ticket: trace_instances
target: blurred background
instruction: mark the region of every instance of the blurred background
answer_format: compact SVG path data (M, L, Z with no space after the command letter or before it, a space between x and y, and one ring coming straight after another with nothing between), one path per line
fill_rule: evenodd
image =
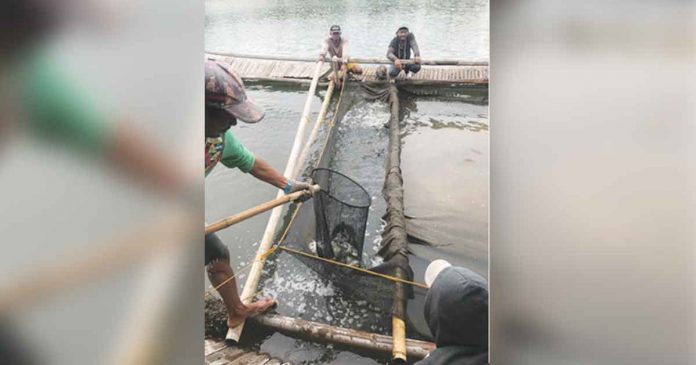
M201 91L203 48L203 2L179 1L10 0L2 2L0 46L0 198L3 212L0 222L0 364L200 363L202 356L203 283L199 276L202 269L203 175L199 159L203 136L203 95Z
M491 360L493 364L696 364L696 325L694 264L696 244L696 156L695 41L696 9L693 1L605 1L491 0L490 112L491 128L490 276Z
M692 364L696 362L694 277L696 205L695 44L696 9L693 1L599 1L565 2L535 0L491 1L490 70L491 166L490 221L491 361L496 364ZM202 359L202 292L200 239L196 233L203 223L203 174L199 174L197 147L203 137L202 108L203 2L6 0L2 5L3 32L0 36L0 198L4 213L0 222L0 363L78 364L83 363L200 363Z

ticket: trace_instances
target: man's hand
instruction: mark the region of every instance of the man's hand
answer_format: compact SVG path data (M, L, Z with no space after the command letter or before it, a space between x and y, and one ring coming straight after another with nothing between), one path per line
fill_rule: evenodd
M419 64L421 63L421 59L420 56L416 56L415 58L414 56L414 60L415 64Z
M394 66L398 69L402 69L402 64L400 59L396 59L394 62Z
M291 194L300 191L309 189L311 186L308 182L292 180L288 180L288 183L284 189L283 189L286 194Z
M306 194L296 200L302 202L306 201L313 195L313 191L311 189L311 184L307 182L292 180L288 180L288 184L284 190L285 194L290 194L304 190L308 193Z

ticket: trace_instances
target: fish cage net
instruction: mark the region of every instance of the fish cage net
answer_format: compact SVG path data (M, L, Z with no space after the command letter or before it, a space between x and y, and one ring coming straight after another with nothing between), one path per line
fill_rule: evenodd
M317 168L312 171L312 180L322 188L315 194L313 200L315 217L316 247L317 256L333 259L350 265L361 266L361 260L363 249L366 226L371 200L366 190L355 181L343 174L333 170L324 168Z
M309 318L324 318L318 321L332 325L377 333L391 334L392 309L394 304L396 288L395 282L379 275L395 276L397 268L405 270L408 275L407 280L413 280L413 273L408 264L404 266L364 247L369 213L383 214L382 208L373 213L372 197L364 187L350 176L359 172L345 165L342 141L345 131L355 132L355 127L346 128L344 118L350 109L361 103L384 102L382 96L389 94L376 88L377 98L365 93L364 88L347 86L341 102L335 112L336 126L328 124L320 133L319 140L312 153L317 165L302 170L300 176L311 179L321 187L311 201L291 206L284 218L283 226L288 228L279 245L293 250L280 253L286 258L290 256L314 272L322 284L332 287L332 294L326 295L341 297L335 301L317 292L297 291L286 297L288 301L300 301L310 307L310 311L303 311L292 308L281 308L281 313ZM266 284L282 298L286 290L273 282L281 275L284 283L295 275L292 262L282 258L267 263ZM406 291L409 301L423 302L425 290L407 285ZM406 318L409 338L430 339L427 329L423 332L411 325L411 318ZM308 256L317 256L351 266L342 266L316 259ZM422 311L414 310L413 319L423 323ZM331 314L330 321L325 314ZM385 140L384 148L388 147Z

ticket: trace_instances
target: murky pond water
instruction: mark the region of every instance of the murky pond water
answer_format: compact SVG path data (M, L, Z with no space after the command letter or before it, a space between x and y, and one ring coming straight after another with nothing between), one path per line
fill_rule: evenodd
M406 96L402 101L402 160L406 213L413 231L419 232L418 238L434 245L410 245L414 255L410 258L418 281L423 281L422 274L429 260L445 257L456 265L463 265L487 276L488 188L488 110L486 93L463 90L452 95L435 92L436 96ZM247 3L207 0L206 5L206 50L252 54L312 56L317 53L320 41L331 24L340 23L351 42L351 55L363 57L382 57L396 27L406 23L417 36L425 58L443 58L488 59L488 4L484 1L393 2L389 1L257 1ZM366 101L356 87L344 101L351 104L339 124L332 167L358 181L373 198L369 216L362 263L372 266L379 261L375 256L379 244L385 207L381 192L386 154L389 111L386 103ZM346 296L291 255L280 253L275 256L261 281L263 292L279 299L278 313L346 327L383 332L379 318L385 315L367 304ZM249 86L248 94L266 110L266 117L259 124L234 126L232 130L245 146L279 170L284 169L307 93L307 87L283 87L277 86ZM218 166L206 180L206 218L208 222L233 214L275 197L276 189L238 171ZM319 364L374 364L383 362L327 345L320 345L274 334L258 343L262 350L294 363ZM221 232L220 236L232 253L233 268L238 268L252 261L270 213L265 213ZM324 90L320 90L314 101L312 119L317 116ZM414 318L419 316L419 303L408 308ZM425 324L416 319L414 325L422 330ZM238 283L243 284L247 275L241 274Z

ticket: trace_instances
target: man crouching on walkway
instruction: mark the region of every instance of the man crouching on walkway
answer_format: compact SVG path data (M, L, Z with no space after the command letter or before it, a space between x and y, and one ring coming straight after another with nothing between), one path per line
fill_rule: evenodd
M329 35L323 42L319 57L319 60L323 60L327 56L338 59L339 75L339 80L336 80L338 86L340 86L343 79L344 79L348 72L355 74L362 74L362 69L357 63L348 63L348 39L341 36L341 27L338 25L331 25Z
M393 62L389 69L389 76L392 78L396 78L403 69L407 77L420 71L421 65L420 51L414 35L406 26L401 26L397 31L395 36L390 43L387 52L387 58ZM414 58L414 63L410 64L402 63L402 60L408 60L411 56L411 50L413 50Z
M243 83L237 74L227 64L217 61L205 60L205 176L220 162L228 168L237 168L246 173L250 173L256 178L284 190L286 194L310 188L309 184L288 179L276 171L266 162L249 151L237 140L229 129L239 120L249 123L256 123L264 117L263 111L246 97ZM270 298L245 305L238 295L236 281L232 279L218 289L228 313L227 326L232 329L244 322L251 315L266 311L276 303ZM215 233L205 235L205 261L210 282L216 287L234 275L230 263L229 250Z

